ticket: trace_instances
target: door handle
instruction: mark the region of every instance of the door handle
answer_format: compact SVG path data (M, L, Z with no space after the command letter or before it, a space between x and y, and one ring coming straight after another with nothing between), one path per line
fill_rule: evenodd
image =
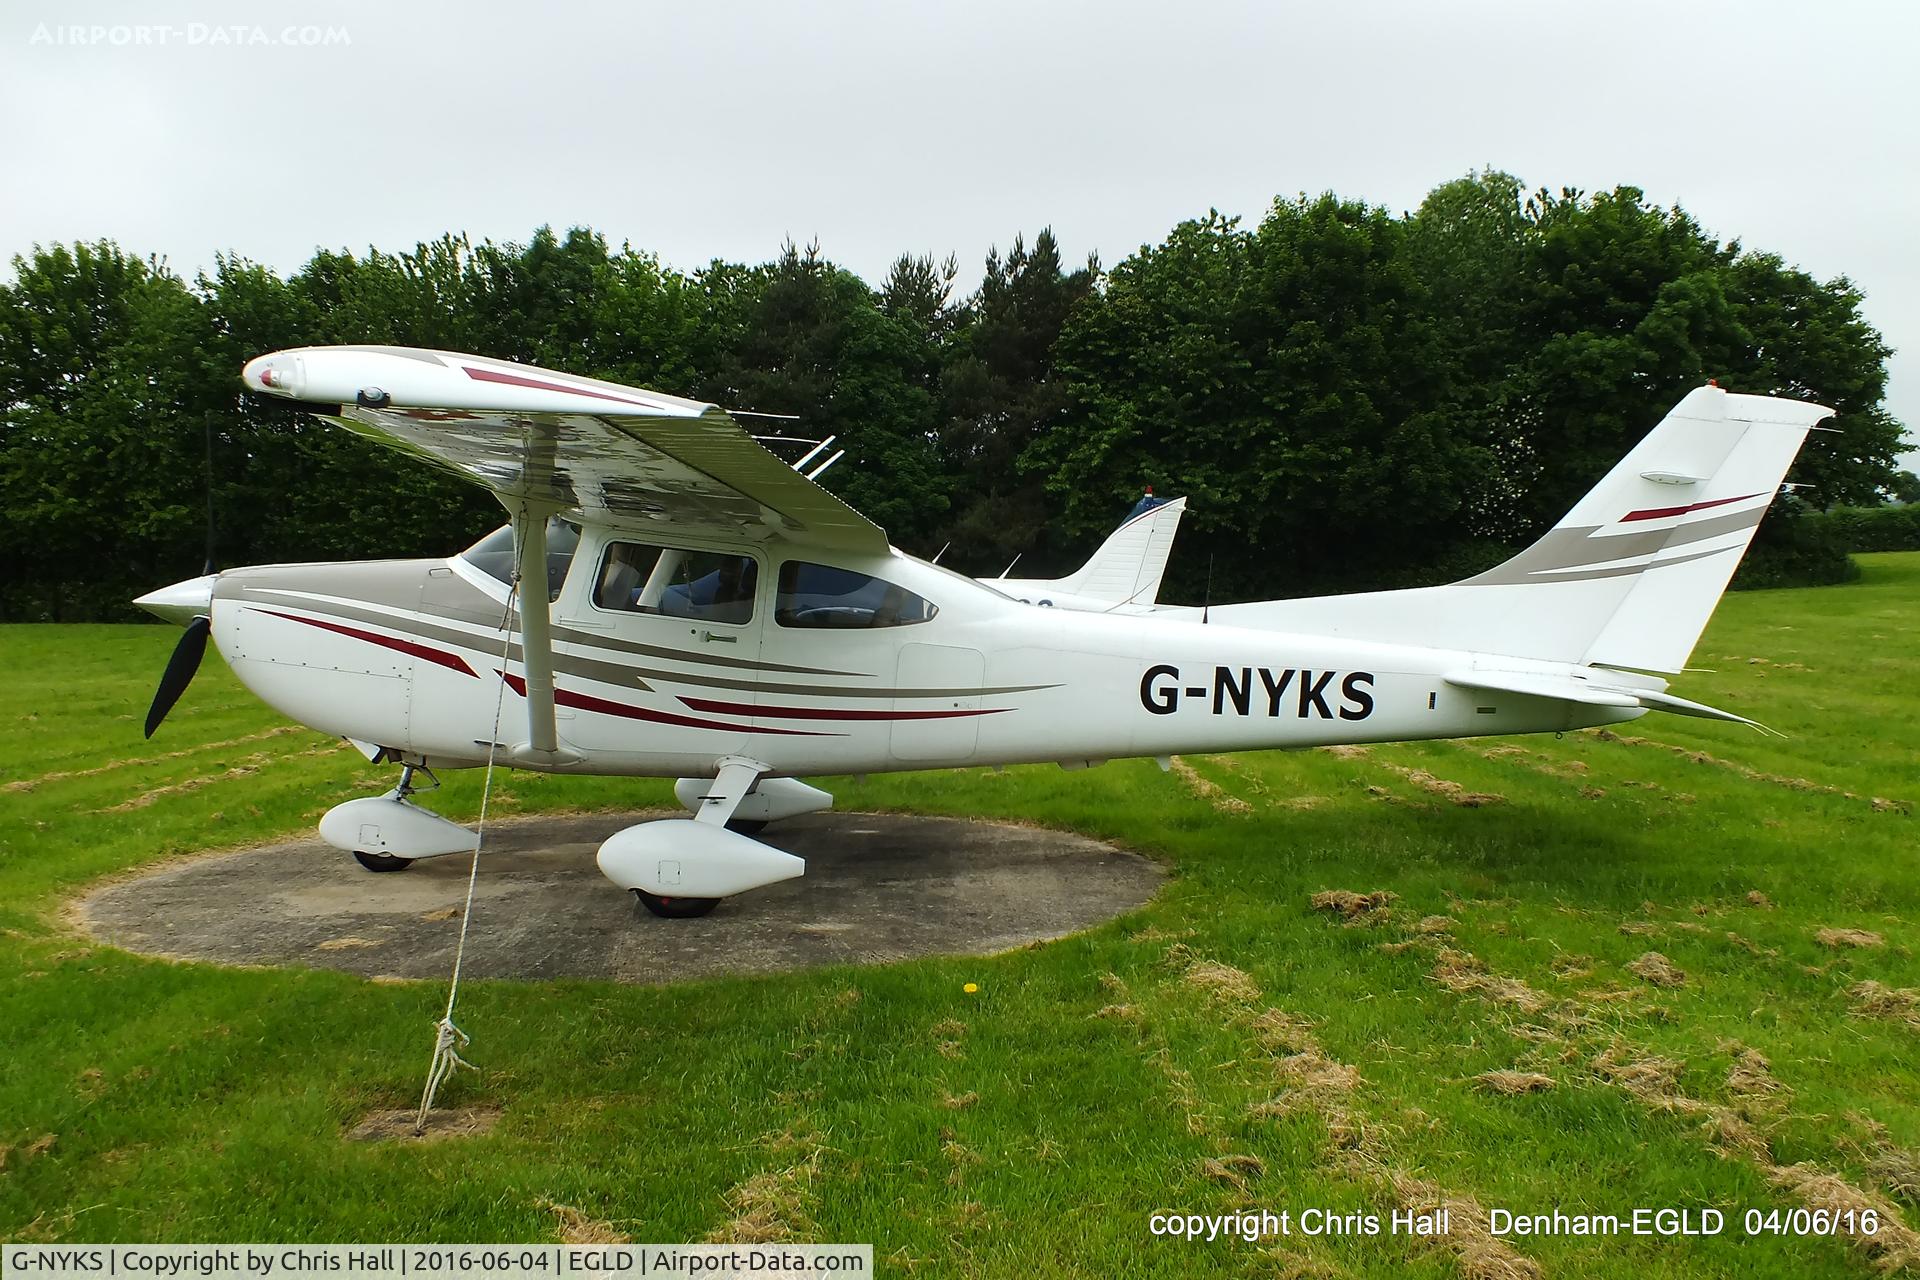
M717 633L707 630L702 630L697 633L703 642L737 643L737 635Z

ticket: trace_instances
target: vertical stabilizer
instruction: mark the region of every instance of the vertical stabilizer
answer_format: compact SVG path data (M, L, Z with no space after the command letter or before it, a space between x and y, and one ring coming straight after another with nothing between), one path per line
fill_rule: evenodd
M1140 509L1110 535L1081 569L1057 582L1058 590L1086 598L1121 604L1152 604L1157 598L1177 530L1186 508L1185 497Z
M1685 663L1809 431L1833 411L1804 402L1731 393L1709 385L1692 391L1549 532L1526 550L1486 572L1450 586L1216 607L1212 616L1223 623L1589 664L1678 672Z

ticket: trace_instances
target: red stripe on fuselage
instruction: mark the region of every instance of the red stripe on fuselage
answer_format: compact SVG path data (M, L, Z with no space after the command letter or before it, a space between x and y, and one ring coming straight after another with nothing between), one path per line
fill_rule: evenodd
M806 708L737 703L681 696L678 700L696 710L724 714L747 715L765 718L876 721L919 720L979 716L1006 711L1013 708L887 711L837 708Z
M1638 510L1629 513L1621 518L1621 522L1629 522L1678 516L1701 510L1717 507L1747 500L1762 495L1755 493L1674 507Z
M814 731L769 728L700 719L613 701L557 687L554 693L554 704L625 718L684 727L789 736L845 736ZM516 694L524 697L526 690L524 677L502 672L502 677Z
M413 642L344 625L253 606L248 606L256 611L342 634L420 658L478 679L477 673L457 655Z

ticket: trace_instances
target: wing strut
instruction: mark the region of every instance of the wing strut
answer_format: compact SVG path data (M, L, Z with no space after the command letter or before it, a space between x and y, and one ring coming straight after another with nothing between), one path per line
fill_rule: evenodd
M548 521L555 509L523 501L513 515L517 549L518 611L528 717L527 744L514 750L516 756L535 757L549 761L566 758L559 750L554 709L554 684L546 537Z

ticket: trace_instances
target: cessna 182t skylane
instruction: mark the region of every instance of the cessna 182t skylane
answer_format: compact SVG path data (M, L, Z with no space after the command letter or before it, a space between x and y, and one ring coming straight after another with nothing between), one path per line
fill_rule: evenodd
M802 874L802 860L750 838L763 824L832 805L801 776L1048 761L1076 768L1114 758L1566 730L1636 719L1650 709L1753 723L1669 693L1660 672L1680 671L1808 431L1831 412L1817 404L1694 389L1551 532L1506 563L1450 586L1193 609L1036 607L892 548L882 530L764 448L716 406L473 355L388 347L315 347L257 357L242 372L248 389L305 403L323 418L488 486L511 513L511 528L450 559L253 567L160 590L140 602L163 615L193 617L148 717L150 729L179 696L210 633L238 678L280 712L404 768L394 791L339 804L321 819L321 835L377 871L475 847L475 835L411 802L415 769L500 763L547 772L671 777L692 818L646 821L610 836L597 853L602 872L660 915L702 915L720 899Z

